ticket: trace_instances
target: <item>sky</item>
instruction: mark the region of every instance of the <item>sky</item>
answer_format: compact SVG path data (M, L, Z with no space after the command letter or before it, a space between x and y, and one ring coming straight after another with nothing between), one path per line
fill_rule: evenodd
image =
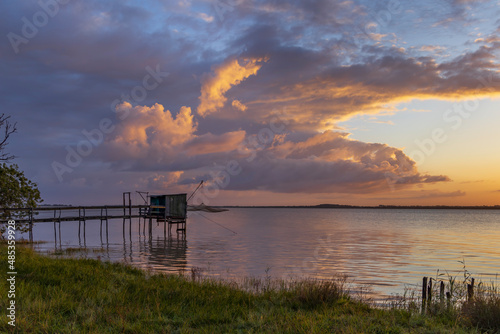
M46 204L120 204L122 193L130 190L135 204L141 204L136 190L153 194L192 193L201 181L205 182L189 204L228 205L310 205L329 203L360 205L500 205L500 110L500 1L441 0L433 1L373 1L235 0L173 1L19 0L0 3L0 110L17 123L18 132L12 135L7 149L28 178L37 183Z

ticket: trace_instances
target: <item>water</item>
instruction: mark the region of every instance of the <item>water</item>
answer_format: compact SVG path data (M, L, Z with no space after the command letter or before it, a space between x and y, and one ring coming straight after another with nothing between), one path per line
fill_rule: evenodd
M220 213L204 213L190 212L185 238L177 235L173 228L171 237L164 237L163 225L157 226L155 222L151 238L138 230L138 220L132 220L132 230L127 226L124 237L122 220L110 220L108 242L103 231L103 242L99 232L99 221L88 221L85 238L78 238L78 222L61 223L61 243L54 244L54 227L52 223L39 223L34 228L34 240L45 240L50 242L37 245L40 251L53 252L55 247L80 247L84 242L88 249L98 249L81 255L89 257L98 257L104 260L121 261L141 267L169 273L176 273L196 268L207 276L235 279L252 276L257 277L271 276L275 278L310 277L327 280L339 273L347 274L350 280L358 284L372 287L375 298L385 298L395 293L403 294L404 288L419 285L423 276L435 276L438 271L460 277L463 273L463 265L460 261L465 261L466 269L477 278L487 281L495 280L500 271L500 211L486 210L333 209L304 209L276 208L259 209L240 208Z

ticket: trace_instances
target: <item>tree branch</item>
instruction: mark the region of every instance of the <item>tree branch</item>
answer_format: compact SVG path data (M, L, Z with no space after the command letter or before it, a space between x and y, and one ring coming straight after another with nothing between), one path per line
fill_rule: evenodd
M17 123L13 123L13 124L9 121L10 117L2 113L0 116L0 130L3 126L4 132L3 137L0 141L0 161L9 161L16 157L15 156L4 152L5 148L8 143L8 140L11 134L17 132L17 126L16 128Z

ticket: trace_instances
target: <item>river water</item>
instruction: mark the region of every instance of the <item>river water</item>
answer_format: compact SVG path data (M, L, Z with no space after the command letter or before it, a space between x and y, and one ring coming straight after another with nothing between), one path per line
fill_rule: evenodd
M406 287L418 286L423 276L434 276L439 272L463 278L463 266L475 277L484 281L498 280L500 269L500 210L351 209L247 208L234 208L227 212L215 213L189 212L186 235L177 234L173 227L171 236L165 235L163 225L153 224L151 236L140 227L137 219L132 220L131 229L127 221L124 234L122 220L109 220L108 237L100 234L99 221L87 221L85 236L78 237L78 222L61 222L61 234L55 237L53 223L39 223L34 226L34 240L47 241L36 246L39 251L53 253L55 249L86 247L88 251L70 253L74 256L82 256L129 263L136 266L169 273L188 272L194 267L205 276L238 279L245 277L263 277L284 278L311 277L321 279L331 278L340 273L346 274L353 283L370 288L373 296L381 298L403 293Z

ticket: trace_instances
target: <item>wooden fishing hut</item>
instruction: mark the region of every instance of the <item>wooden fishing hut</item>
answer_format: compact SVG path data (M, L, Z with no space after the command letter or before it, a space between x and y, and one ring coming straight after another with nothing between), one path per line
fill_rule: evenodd
M168 225L170 231L171 226L175 224L178 231L186 231L187 207L187 194L183 193L183 194L150 195L150 208L149 217L157 220L157 222L162 222Z

